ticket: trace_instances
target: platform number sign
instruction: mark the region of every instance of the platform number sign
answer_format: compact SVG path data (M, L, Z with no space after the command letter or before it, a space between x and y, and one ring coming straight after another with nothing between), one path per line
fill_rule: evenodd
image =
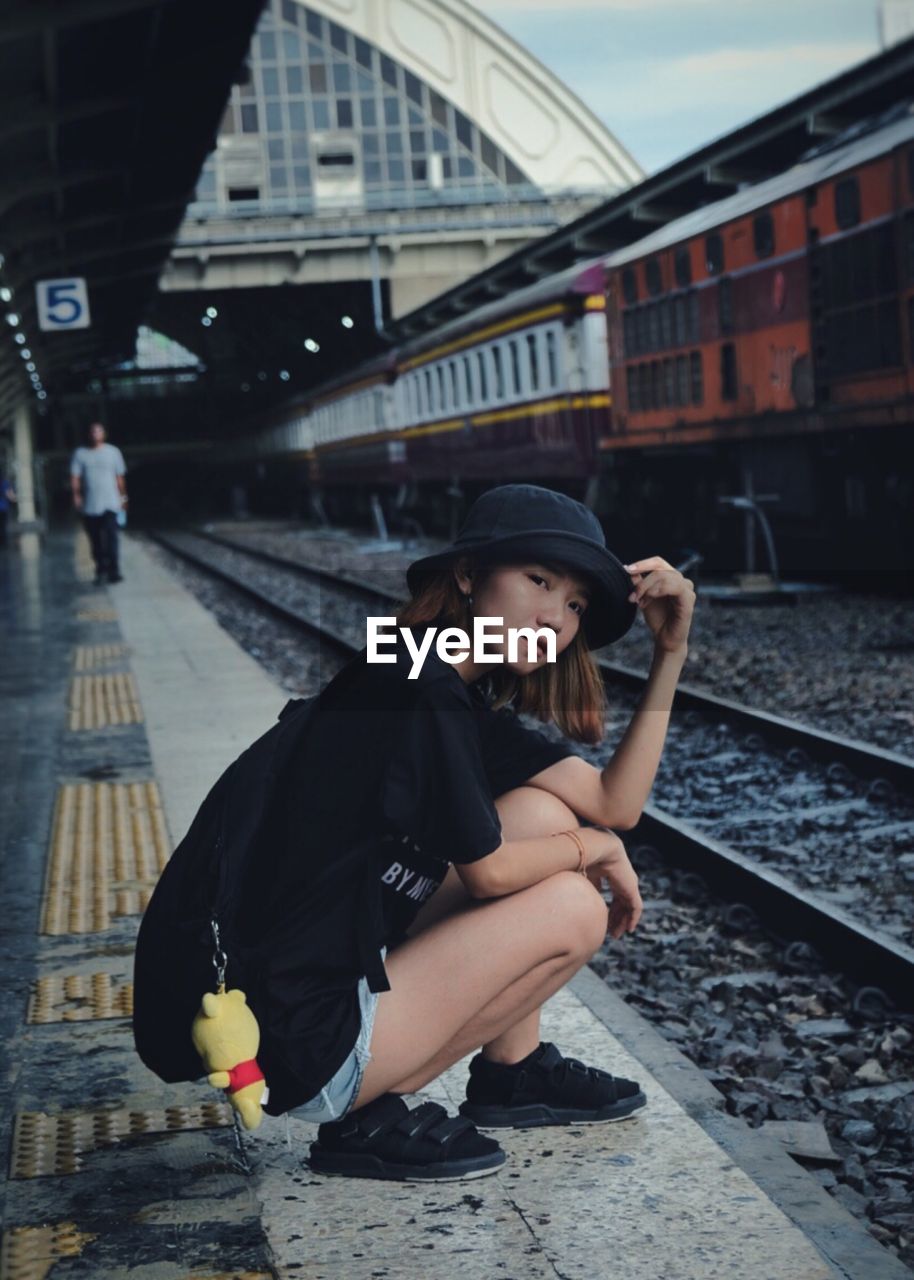
M90 317L86 279L71 277L36 282L36 290L39 328L44 331L65 331L88 328L90 324Z

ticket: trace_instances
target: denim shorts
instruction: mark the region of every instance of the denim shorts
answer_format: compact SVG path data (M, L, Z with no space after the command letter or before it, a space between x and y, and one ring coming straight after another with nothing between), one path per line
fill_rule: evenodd
M340 1119L349 1112L358 1095L366 1067L372 1056L369 1048L379 995L369 990L367 978L361 977L357 987L361 1019L361 1026L354 1048L342 1065L322 1089L309 1101L291 1110L288 1114L302 1120L318 1124ZM386 948L382 948L382 959L386 954Z

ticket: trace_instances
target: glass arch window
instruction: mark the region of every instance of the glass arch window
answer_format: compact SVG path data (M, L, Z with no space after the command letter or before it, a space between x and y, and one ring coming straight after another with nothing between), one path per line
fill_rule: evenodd
M294 0L269 0L251 46L244 84L234 84L220 131L220 141L243 137L248 144L259 140L264 159L259 167L245 151L245 201L263 207L308 212L315 195L314 182L321 169L320 147L348 140L353 162L352 176L362 192L348 207L385 208L415 207L431 203L464 203L537 190L526 174L463 112L402 65L341 25ZM222 155L227 169L233 162L230 142L208 158L197 189L197 205L226 207L227 178L218 173Z

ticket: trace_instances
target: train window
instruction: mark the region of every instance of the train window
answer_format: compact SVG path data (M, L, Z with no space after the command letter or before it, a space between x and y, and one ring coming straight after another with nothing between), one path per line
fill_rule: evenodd
M775 248L775 240L773 220L771 214L766 212L755 217L753 223L754 244L756 256L760 258L771 256Z
M650 362L651 408L658 409L663 407L662 392L661 361L654 361Z
M540 381L539 360L537 337L536 333L529 333L526 338L528 353L528 360L530 372L531 387L534 392L539 390Z
M652 304L645 309L647 313L647 343L646 350L651 351L656 351L660 344L659 321L658 308L657 304Z
M629 412L634 413L638 412L640 408L640 403L638 391L638 369L634 366L628 366L626 369L626 387Z
M701 351L690 353L690 381L691 401L692 405L701 405L703 401L703 381L702 358Z
M638 355L646 353L649 349L648 316L648 307L639 307L633 312L636 338L636 347Z
M663 362L664 400L666 407L672 407L676 401L675 374L675 361L668 357Z
M688 405L689 393L689 383L688 356L682 355L676 358L676 406L681 407Z
M673 337L672 331L673 327L673 304L671 299L667 298L658 304L659 312L660 346L665 349L672 345Z
M818 190L815 186L808 188L805 194L805 204L807 208L811 208L817 206L818 196Z
M680 287L685 287L692 283L691 259L688 247L682 247L676 250L674 258L674 270L676 282Z
M436 365L438 402L438 410L442 413L446 411L447 407L447 391L445 383L444 369L443 365Z
M484 352L477 352L477 364L481 403L486 403L489 398L489 393L488 374Z
M718 291L718 316L721 333L731 333L733 328L732 280L728 277L722 277L719 282Z
M673 300L673 346L684 346L688 340L686 326L687 313L686 308L686 295L678 295Z
M451 360L448 364L448 368L450 380L450 387L452 408L457 408L460 403L460 394L457 370L457 364L455 360Z
M705 252L706 268L709 275L719 274L724 268L724 253L723 240L720 233L712 233L705 238Z
M738 391L735 347L733 343L724 343L721 348L721 400L737 400Z
M505 382L501 348L497 345L492 347L491 351L495 378L495 399L502 400L505 396Z
M638 379L638 394L639 406L642 411L648 410L650 406L649 373L649 367L646 363L642 363L637 367Z
M625 267L622 272L622 285L623 295L626 303L631 305L637 302L638 298L638 292L636 275L633 267Z
M463 356L461 359L463 374L465 399L465 403L467 407L471 406L474 398L473 395L472 380L470 360L468 356Z
M646 261L644 269L645 273L645 280L648 293L652 296L657 296L662 290L661 270L660 263L658 258L651 258Z
M550 329L546 333L546 349L549 385L556 389L559 385L559 377L557 343L556 335L555 331Z
M855 226L860 222L860 205L859 184L856 177L851 177L836 183L834 191L835 217L839 227L845 229Z
M622 313L623 327L623 350L625 358L629 359L638 354L636 336L635 312L627 310Z
M424 416L431 416L433 409L433 400L432 381L431 370L425 369L423 379L424 401L423 408Z
M697 290L692 290L686 295L687 307L687 341L691 344L700 342L699 297Z
M511 368L511 392L512 396L519 395L522 390L522 381L520 365L519 345L517 339L510 339L508 345Z

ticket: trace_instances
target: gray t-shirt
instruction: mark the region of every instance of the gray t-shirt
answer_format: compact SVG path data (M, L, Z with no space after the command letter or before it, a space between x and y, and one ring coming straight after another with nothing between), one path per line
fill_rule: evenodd
M72 476L80 478L83 492L83 511L85 515L99 515L107 511L119 512L122 508L116 477L126 475L126 467L121 451L113 445L104 443L96 447L78 447L72 457L70 471Z

